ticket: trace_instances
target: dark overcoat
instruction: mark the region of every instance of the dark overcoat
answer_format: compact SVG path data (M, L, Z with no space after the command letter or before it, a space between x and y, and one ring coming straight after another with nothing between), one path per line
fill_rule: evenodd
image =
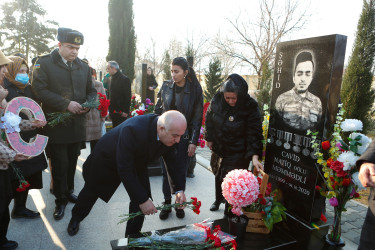
M118 72L114 74L111 79L111 83L109 91L110 103L109 110L111 117L114 113L114 111L119 112L124 112L129 114L130 109L131 95L131 84L130 79L119 71L116 71Z
M158 140L157 131L157 124L158 116L154 114L149 114L130 118L104 135L96 145L94 151L89 156L83 166L83 176L85 180L85 185L107 203L111 197L121 182L122 182L127 191L132 202L137 204L141 204L148 200L151 196L150 183L147 168L147 164L157 159L173 147L167 147ZM170 177L172 192L182 190L183 180L183 176L178 176L178 171L167 166L167 170Z
M95 100L97 93L93 85L90 71L88 65L78 58L73 61L72 69L63 62L58 50L56 49L49 54L38 58L34 65L33 75L32 88L38 99L41 101L43 110L46 116L53 112L59 112L66 111L71 100L81 104L87 101L91 101ZM54 127L45 126L44 130L44 134L49 137L49 143L60 144L81 142L85 140L86 135L85 128L85 114L74 115L73 119L64 124L60 124Z

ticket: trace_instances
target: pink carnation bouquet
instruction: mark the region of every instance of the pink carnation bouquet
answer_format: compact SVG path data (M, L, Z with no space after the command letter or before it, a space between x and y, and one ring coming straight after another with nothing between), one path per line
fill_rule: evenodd
M248 206L258 199L259 191L259 183L257 179L250 171L242 169L236 169L229 172L225 177L222 184L222 193L224 197L232 207L232 212L240 217L243 213L241 208Z

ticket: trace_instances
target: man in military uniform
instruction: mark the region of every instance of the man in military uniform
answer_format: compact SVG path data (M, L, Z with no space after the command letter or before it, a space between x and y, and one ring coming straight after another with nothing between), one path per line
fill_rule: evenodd
M322 105L319 98L308 91L308 88L313 80L314 70L314 63L312 55L310 52L303 51L296 56L293 80L295 85L294 88L282 94L277 98L275 106L276 109L286 124L296 129L305 130L314 127L318 122L322 114Z
M44 132L49 138L48 147L52 165L53 191L56 198L56 205L54 213L54 218L59 221L64 215L65 207L68 201L75 203L77 196L73 195L74 183L74 177L77 161L80 151L82 142L85 141L85 115L88 109L81 106L82 103L95 100L97 93L93 86L89 66L78 58L78 52L84 40L82 33L68 28L59 28L57 33L58 47L49 54L41 57L36 61L34 67L32 88L42 104L43 110L47 115L54 112L62 112L66 111L74 114L73 118L66 123L57 125L53 127L46 125Z

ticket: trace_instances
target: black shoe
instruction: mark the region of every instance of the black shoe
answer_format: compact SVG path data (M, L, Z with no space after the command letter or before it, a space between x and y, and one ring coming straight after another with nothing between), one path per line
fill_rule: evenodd
M76 235L78 233L79 229L79 227L80 221L77 220L72 218L69 223L67 230L69 235L72 236Z
M162 220L164 220L168 218L169 214L170 212L171 214L171 208L168 209L164 210L162 210L160 211L159 218ZM170 205L171 203L171 199L167 199L169 200L165 200L163 203L163 207L165 205Z
M8 241L10 240L7 241L1 245L0 244L0 249L3 250L13 250L17 248L18 247L18 243L15 241Z
M64 216L65 209L66 205L64 204L60 204L62 205L56 205L54 212L54 214L53 215L55 220L59 220L63 218Z
M68 194L67 197L68 201L72 203L76 203L76 202L78 198L77 196L72 193Z
M185 213L183 209L175 209L176 213L176 216L181 219L185 217Z
M220 205L222 202L220 201L215 200L215 202L211 205L210 210L211 211L217 211L219 209Z
M160 215L159 213L159 217L162 221L163 220L167 219L169 215L171 212L171 208L165 210L161 210Z
M12 210L11 217L12 219L21 218L27 218L29 219L38 218L40 217L40 213L35 211L30 210L26 208L22 209L24 210L20 210L14 209Z
M189 178L194 178L195 177L194 173L188 173L187 176Z

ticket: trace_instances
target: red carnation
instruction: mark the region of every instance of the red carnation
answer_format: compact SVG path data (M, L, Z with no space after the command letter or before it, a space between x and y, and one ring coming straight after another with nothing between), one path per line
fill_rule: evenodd
M267 205L265 204L267 203L265 199L263 199L265 198L261 199L260 203L263 205Z
M263 198L263 194L259 194L258 197L260 199L262 199Z
M321 187L317 185L315 188L315 190L320 191L321 189Z
M131 99L133 99L133 101L136 97L134 94Z
M230 243L232 244L232 248L235 250L237 249L237 244L236 240L231 240Z
M326 216L322 213L320 219L321 221L326 222L327 222L327 220Z
M359 198L360 196L360 194L359 193L355 193L354 196L354 198Z
M327 139L326 141L323 141L322 144L322 149L324 150L328 150L330 147L330 143Z
M350 185L351 181L351 179L349 178L344 178L342 184L342 185L346 187Z
M333 161L332 158L328 158L330 159L327 159L327 166L330 167Z
M208 107L210 104L210 102L206 102L203 107L203 111L202 122L202 126L206 125L205 124L205 118L206 112L208 108Z
M334 170L335 171L337 176L340 177L344 177L348 174L343 170L344 164L342 162L338 161L335 161L332 163L330 168Z

